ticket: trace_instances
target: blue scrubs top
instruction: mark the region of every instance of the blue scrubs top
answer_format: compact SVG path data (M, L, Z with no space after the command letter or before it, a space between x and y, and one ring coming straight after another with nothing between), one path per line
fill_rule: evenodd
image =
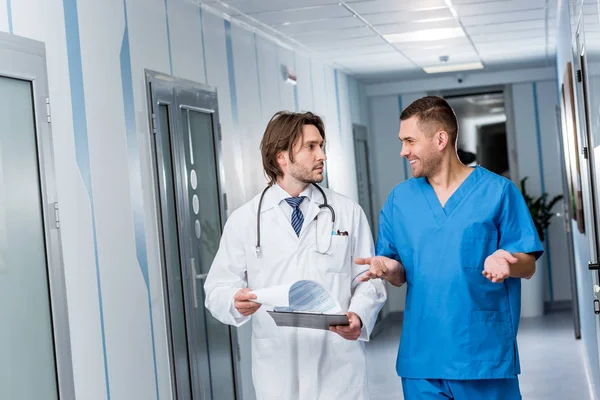
M482 275L485 258L500 248L512 253L533 253L538 259L544 251L522 194L512 182L477 166L442 207L433 188L425 178L412 178L396 186L390 194L380 216L377 254L400 260L406 269L407 294L402 333L397 363L398 375L405 378L426 379L479 379L514 378L520 371L516 338L520 314L521 279L509 278L502 283L493 283Z

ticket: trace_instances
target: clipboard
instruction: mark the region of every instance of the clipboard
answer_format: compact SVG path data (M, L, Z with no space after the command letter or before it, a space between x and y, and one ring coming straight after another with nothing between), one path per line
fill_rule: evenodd
M269 310L267 312L274 320L277 326L288 327L296 327L314 329L329 330L329 326L341 325L348 326L350 322L346 314L328 314L304 312L273 311Z

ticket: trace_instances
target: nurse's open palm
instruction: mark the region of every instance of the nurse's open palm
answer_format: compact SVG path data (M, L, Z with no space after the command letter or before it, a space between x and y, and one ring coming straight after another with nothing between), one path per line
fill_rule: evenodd
M482 273L489 281L496 283L501 283L510 276L511 269L510 266L518 262L517 258L507 251L500 249L486 258L484 265L484 270Z
M369 265L370 268L359 279L360 282L365 282L371 279L375 279L380 278L388 280L391 283L396 286L400 286L406 282L405 273L404 268L401 263L394 259L383 256L374 256L367 258L359 258L354 260L355 264L360 265Z
M249 288L245 288L238 291L234 296L234 306L240 314L244 316L248 316L254 314L261 306L261 304L250 300L256 299L257 297Z

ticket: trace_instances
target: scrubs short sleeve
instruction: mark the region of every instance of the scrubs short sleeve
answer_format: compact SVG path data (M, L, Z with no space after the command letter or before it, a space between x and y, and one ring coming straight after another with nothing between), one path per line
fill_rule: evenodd
M521 193L512 182L508 182L505 187L502 195L504 199L500 202L499 217L499 240L498 247L511 253L529 253L535 256L537 260L543 253L543 247L538 234L527 205Z
M394 206L394 191L392 191L380 213L379 222L377 243L376 252L377 255L383 256L400 261L400 257L395 245L394 231L392 223L394 220L393 210Z

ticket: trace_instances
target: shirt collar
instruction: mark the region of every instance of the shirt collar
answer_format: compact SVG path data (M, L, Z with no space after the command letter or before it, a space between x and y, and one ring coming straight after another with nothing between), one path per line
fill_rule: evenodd
M261 209L261 213L279 205L283 201L287 198L292 197L290 194L285 191L282 187L276 183L268 189L265 195ZM308 201L312 201L314 195L313 193L315 189L311 183L303 192L301 192L299 196L305 196Z

